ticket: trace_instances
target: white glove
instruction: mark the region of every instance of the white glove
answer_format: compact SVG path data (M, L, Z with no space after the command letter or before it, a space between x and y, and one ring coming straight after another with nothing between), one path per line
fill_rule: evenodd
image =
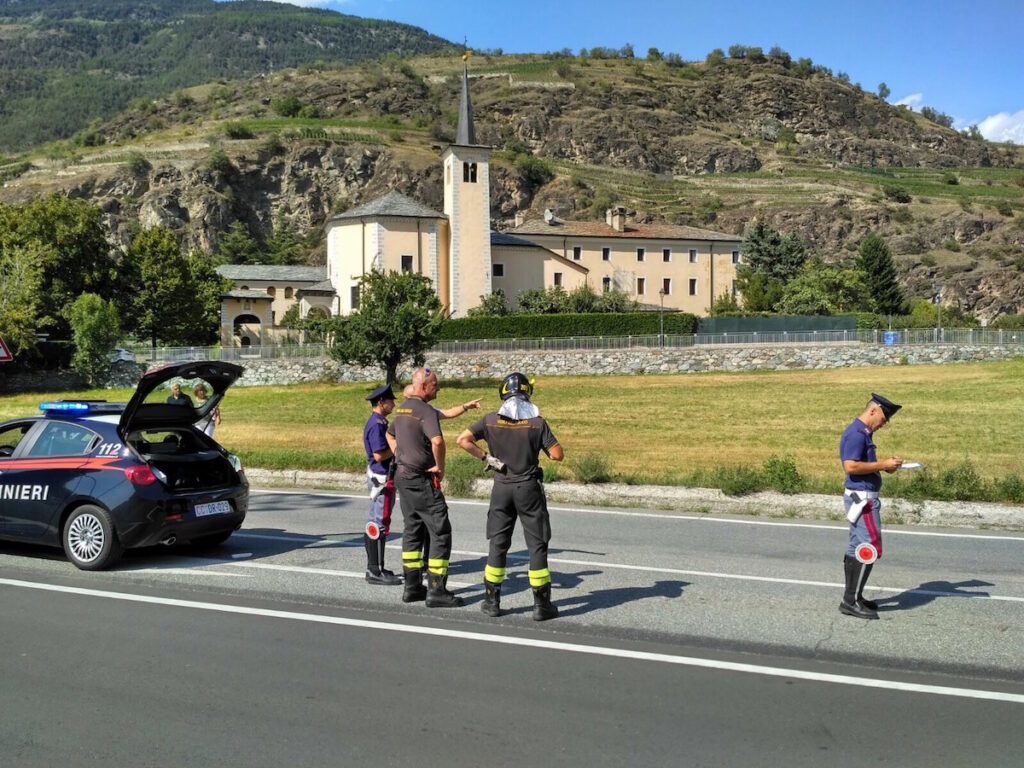
M485 453L482 459L485 465L485 470L504 471L507 465L504 462L488 453Z

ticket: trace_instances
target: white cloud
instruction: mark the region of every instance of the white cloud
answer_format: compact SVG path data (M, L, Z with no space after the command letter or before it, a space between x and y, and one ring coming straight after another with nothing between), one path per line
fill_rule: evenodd
M987 117L978 124L978 128L983 136L990 141L1005 142L1012 142L1018 144L1024 144L1024 109L1012 114L1003 112Z
M910 107L912 109L917 109L923 102L923 93L913 93L893 103L897 106L905 105Z

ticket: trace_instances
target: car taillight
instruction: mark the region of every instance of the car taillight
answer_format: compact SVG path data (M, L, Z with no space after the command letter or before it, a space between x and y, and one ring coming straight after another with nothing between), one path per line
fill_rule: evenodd
M128 480L135 485L147 486L157 482L157 477L148 465L137 465L123 469Z

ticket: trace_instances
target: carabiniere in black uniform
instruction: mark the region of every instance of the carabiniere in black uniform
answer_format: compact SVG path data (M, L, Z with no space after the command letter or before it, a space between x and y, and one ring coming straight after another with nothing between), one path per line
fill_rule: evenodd
M528 574L534 597L533 620L541 621L557 616L557 609L551 602L551 577L548 565L548 545L552 534L542 481L543 472L539 464L539 454L542 449L552 460L561 461L564 453L548 424L531 401L533 386L524 374L516 372L506 377L499 390L503 403L499 411L487 414L459 435L458 442L463 449L484 461L488 469L494 469L494 479L485 532L489 540L489 552L485 572L485 599L481 606L482 613L492 617L499 617L501 585L506 575L506 559L517 517L521 520L530 558ZM482 439L486 441L489 453L485 453L475 442Z

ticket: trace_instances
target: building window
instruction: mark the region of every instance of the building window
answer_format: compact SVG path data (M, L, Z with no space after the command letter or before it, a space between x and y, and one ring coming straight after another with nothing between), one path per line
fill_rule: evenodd
M602 278L602 290L605 294L611 290L611 278L607 276Z
M292 299L294 294L293 289L290 287L286 287L284 293L285 300L286 299Z
M476 183L477 181L477 163L465 162L463 164L463 182Z
M665 295L672 295L671 286L672 282L671 278L663 278L662 293Z
M496 262L492 264L492 273L493 277L497 278L501 278L505 276L505 271L503 263Z
M735 264L740 264L741 262L740 252L737 250L732 251L732 252L732 262L735 266Z
M559 272L555 272L553 278L553 285L556 287L562 287L562 281L563 273Z
M697 249L689 249L689 263L697 263L698 259L698 253Z
M275 287L272 286L267 288L267 292L270 297L273 298L276 296L276 291Z
M351 305L352 309L356 309L359 307L360 299L360 285L355 285L351 287L350 292Z
M573 260L580 261L582 256L582 246L573 246Z
M645 295L645 278L639 276L636 283L637 291L637 295Z
M689 278L689 295L693 296L697 295L697 278Z
M636 248L637 262L645 262L645 248L641 247Z
M670 248L664 248L662 252L663 258L663 262L671 262L672 258L672 252Z
M248 300L244 300L243 305L243 310L251 311L252 307L251 302Z
M611 250L610 247L602 247L602 261L610 261L610 254Z
M401 270L403 273L408 272L412 272L413 268L413 256L409 254L403 254L401 257Z

